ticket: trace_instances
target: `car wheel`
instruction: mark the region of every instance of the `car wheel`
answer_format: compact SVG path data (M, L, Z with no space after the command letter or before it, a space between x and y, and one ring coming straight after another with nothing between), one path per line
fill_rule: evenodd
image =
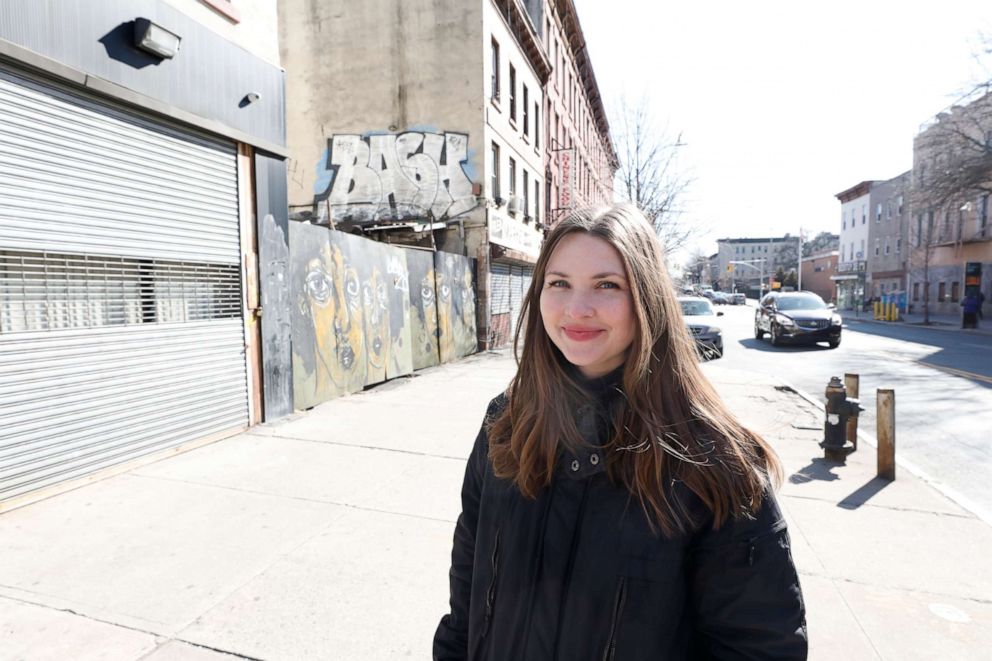
M777 325L773 323L770 328L771 328L770 336L771 340L771 344L774 346L780 346L781 342Z
M838 347L840 344L840 339L838 338L839 339L835 340L828 341L828 345L830 349L834 349Z
M759 325L757 321L755 321L754 330L754 337L759 340L763 338L764 334Z

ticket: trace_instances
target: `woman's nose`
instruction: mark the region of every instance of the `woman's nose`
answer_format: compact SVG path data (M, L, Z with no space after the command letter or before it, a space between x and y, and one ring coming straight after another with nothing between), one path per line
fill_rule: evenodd
M595 309L589 295L582 292L573 292L569 297L566 306L565 311L568 316L574 318L580 318L594 315Z

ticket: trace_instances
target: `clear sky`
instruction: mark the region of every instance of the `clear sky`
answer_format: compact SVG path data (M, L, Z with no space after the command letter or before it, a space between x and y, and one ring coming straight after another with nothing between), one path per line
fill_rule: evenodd
M685 0L575 0L596 76L606 105L622 96L648 95L661 130L683 135L678 164L695 179L686 201L685 221L700 225L706 232L696 245L707 254L715 252L717 238L795 235L802 226L809 232L840 231L840 204L833 195L865 179L889 179L912 168L912 141L921 123L949 105L984 70L974 58L980 46L979 32L992 33L992 0L947 0L913 3L878 0L814 2L774 0Z

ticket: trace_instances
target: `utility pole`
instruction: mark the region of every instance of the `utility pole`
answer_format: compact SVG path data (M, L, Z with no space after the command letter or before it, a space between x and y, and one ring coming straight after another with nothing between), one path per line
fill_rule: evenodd
M798 259L797 290L802 291L802 257L804 233L803 228L800 228L799 235L799 242Z

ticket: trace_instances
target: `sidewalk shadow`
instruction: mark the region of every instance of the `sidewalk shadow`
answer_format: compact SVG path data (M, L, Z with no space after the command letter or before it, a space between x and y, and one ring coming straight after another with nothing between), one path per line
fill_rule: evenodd
M837 506L845 509L854 510L865 504L871 498L877 494L891 483L891 481L876 477L870 480L861 487L850 494L840 501Z
M815 480L826 481L834 481L840 479L840 476L833 473L832 470L844 465L838 462L828 460L820 457L817 457L812 459L810 464L800 469L793 474L789 476L788 481L793 484L804 484Z

